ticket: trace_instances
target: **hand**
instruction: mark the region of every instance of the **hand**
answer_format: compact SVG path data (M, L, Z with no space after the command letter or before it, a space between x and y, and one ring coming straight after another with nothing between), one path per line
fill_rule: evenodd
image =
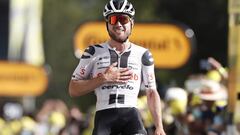
M115 67L117 64L116 62L114 63L108 67L103 75L105 80L105 82L110 83L127 83L130 78L131 80L132 75L132 71L131 73L130 69L126 68L122 68L118 69L119 68Z
M209 56L208 61L212 66L213 67L216 69L218 69L222 67L222 65L215 59L212 57L210 57Z
M210 58L209 56L208 61L212 66L212 67L218 71L222 76L224 79L228 79L228 73L227 72L223 67L220 62L219 62L215 59L211 57Z
M166 135L166 134L163 128L156 128L155 130L155 134L153 135Z

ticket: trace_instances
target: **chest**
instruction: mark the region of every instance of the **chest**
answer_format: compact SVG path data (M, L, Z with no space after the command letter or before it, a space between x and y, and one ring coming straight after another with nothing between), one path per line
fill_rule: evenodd
M136 73L140 73L141 71L141 55L133 52L134 51L131 51L125 52L121 54L117 54L115 51L111 50L110 49L108 53L103 53L99 54L94 64L95 64L95 67L94 71L97 72L101 72L105 71L106 68L110 65L116 62L117 62L117 67L120 68L128 68L132 69L132 71Z

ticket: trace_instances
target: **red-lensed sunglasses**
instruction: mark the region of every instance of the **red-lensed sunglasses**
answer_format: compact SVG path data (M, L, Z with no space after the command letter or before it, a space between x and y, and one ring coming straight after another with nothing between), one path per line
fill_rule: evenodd
M127 15L112 15L108 17L107 22L112 25L118 24L116 23L119 22L123 25L126 24L130 21L130 17Z

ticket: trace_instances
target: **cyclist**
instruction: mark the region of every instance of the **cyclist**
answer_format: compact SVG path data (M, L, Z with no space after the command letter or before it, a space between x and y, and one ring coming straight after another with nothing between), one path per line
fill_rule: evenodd
M97 45L89 46L84 52L79 63L74 72L69 85L69 92L71 96L79 96L95 91L97 99L95 120L94 124L93 135L147 135L146 131L144 128L139 112L136 107L137 105L137 99L141 84L144 86L146 93L149 108L154 119L156 129L155 131L155 135L165 135L162 123L160 98L156 89L156 85L154 71L154 65L152 55L148 50L129 41L128 37L130 36L134 23L133 18L135 14L135 10L132 4L126 0L110 0L105 6L103 13L106 23L107 30L110 37L109 41Z

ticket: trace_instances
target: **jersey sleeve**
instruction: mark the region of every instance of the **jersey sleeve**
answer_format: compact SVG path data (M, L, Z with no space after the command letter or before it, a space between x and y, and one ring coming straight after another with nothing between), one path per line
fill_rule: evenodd
M78 65L74 71L72 76L72 80L80 80L89 79L91 77L91 73L93 68L93 65L95 57L95 50L94 46L90 46L84 51L83 55L82 55Z
M148 90L148 89L152 89L156 90L156 82L155 78L154 65L154 60L150 51L149 50L145 51L145 52L142 57L142 77L143 81L142 79L143 86L142 84L143 89Z

